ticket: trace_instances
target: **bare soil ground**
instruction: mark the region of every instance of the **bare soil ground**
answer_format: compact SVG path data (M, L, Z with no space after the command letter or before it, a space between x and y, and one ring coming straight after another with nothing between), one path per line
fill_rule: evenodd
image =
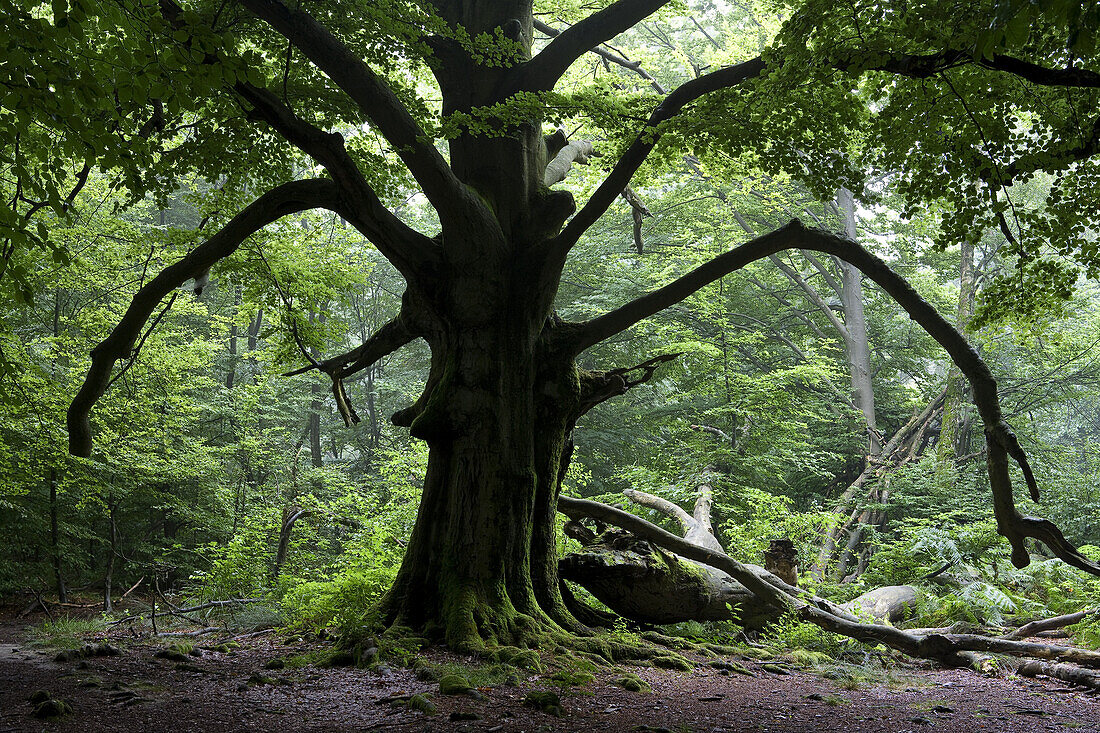
M543 675L530 674L510 684L481 688L478 697L441 695L437 683L419 680L411 670L393 668L378 672L352 668L264 669L270 659L317 651L322 642L285 639L273 633L242 640L240 648L225 652L206 650L182 662L153 656L164 642L111 640L123 652L118 656L54 662L57 651L37 648L25 640L24 621L0 621L0 733L23 731L77 732L94 731L151 731L159 733L262 731L694 731L854 732L997 731L1025 733L1074 730L1100 732L1100 706L1096 697L1055 680L986 676L966 670L915 669L894 673L895 678L849 688L814 671L790 667L781 675L770 665L737 659L754 677L716 669L701 663L692 673L646 667L628 668L651 685L651 692L629 692L612 683L622 672L601 669L594 682L562 689ZM73 712L55 720L35 719L29 698L40 689L68 702ZM559 718L523 705L524 696L533 689L560 692L563 715ZM380 700L420 692L428 694L438 711L430 715ZM425 652L432 661L471 664L475 661L436 649Z

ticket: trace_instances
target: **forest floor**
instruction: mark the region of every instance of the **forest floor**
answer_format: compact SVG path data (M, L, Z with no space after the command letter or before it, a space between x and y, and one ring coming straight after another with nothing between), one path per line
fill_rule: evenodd
M391 667L373 671L351 667L269 668L269 661L331 650L324 642L269 633L238 640L241 647L225 651L202 649L181 661L155 656L170 640L138 640L117 630L107 641L122 653L56 661L57 649L40 648L27 640L27 626L41 620L30 616L16 623L11 614L0 614L0 732L154 731L161 733L261 731L669 731L678 733L720 731L828 732L985 731L1100 731L1099 698L1055 680L983 675L972 671L914 667L860 674L824 670L731 659L752 675L709 666L705 659L691 672L645 667L603 668L590 681L573 687L554 683L548 674L529 674L464 695L441 695L438 683L419 679L410 669ZM73 711L55 720L35 719L29 698L40 689L70 704ZM560 695L561 717L523 705L528 692L548 689ZM424 692L437 711L429 715L386 700ZM474 660L434 648L420 653L435 665L475 665ZM624 671L641 677L653 690L631 693L613 683Z

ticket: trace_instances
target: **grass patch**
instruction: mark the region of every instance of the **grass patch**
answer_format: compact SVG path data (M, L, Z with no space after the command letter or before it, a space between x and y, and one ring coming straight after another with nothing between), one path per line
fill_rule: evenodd
M914 675L908 675L876 665L861 665L842 663L835 663L822 671L822 676L830 680L843 689L854 690L872 686L885 686L896 689L925 686L929 683Z
M412 662L411 666L418 678L425 681L440 681L447 677L455 676L465 678L473 688L500 685L516 674L516 668L508 664L498 663L482 665L465 665L454 663L441 663L429 662L421 658L415 658Z
M54 620L48 620L28 631L28 635L33 643L42 646L53 648L69 650L76 649L84 645L87 636L105 631L105 623L102 618L80 618L64 617Z

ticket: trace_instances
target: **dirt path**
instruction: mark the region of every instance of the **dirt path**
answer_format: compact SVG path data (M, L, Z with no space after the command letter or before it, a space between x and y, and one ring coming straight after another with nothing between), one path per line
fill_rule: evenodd
M804 731L904 733L922 731L1100 731L1100 707L1096 698L1055 681L994 678L959 670L909 671L891 683L866 684L850 689L806 670L777 675L762 665L742 660L754 677L702 666L689 673L650 668L630 669L652 686L652 692L628 692L613 684L614 672L600 672L594 682L562 691L563 717L554 717L523 706L523 697L531 690L554 689L545 676L531 675L515 684L481 689L483 699L439 694L437 684L418 680L410 670L390 669L380 674L352 668L265 670L268 660L317 649L318 643L293 642L267 636L246 641L240 649L228 652L208 651L180 662L152 656L157 648L132 642L119 656L60 662L20 641L14 627L0 628L0 733L20 731L149 731L160 733L263 731L633 731ZM39 689L70 702L74 712L55 722L34 719L28 698ZM425 692L439 710L431 715L377 702L384 697ZM434 661L469 662L440 651L431 651ZM456 714L480 716L473 720L455 720Z

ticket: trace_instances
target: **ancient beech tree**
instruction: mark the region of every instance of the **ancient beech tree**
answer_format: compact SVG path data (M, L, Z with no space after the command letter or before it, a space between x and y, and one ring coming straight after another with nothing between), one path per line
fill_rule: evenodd
M93 453L92 407L107 388L116 362L128 357L163 298L228 257L251 235L286 216L312 208L330 209L363 233L404 277L407 284L400 314L356 349L310 365L331 377L337 406L348 422L358 420L342 381L417 338L429 344L432 359L422 396L392 419L429 444L430 456L418 518L385 609L389 621L423 630L459 648L476 649L495 644L535 643L550 634L586 632L563 603L559 588L555 528L562 478L570 458L572 427L590 408L650 378L660 360L593 371L577 369L578 354L755 260L792 248L828 253L851 263L891 295L942 345L973 386L974 399L984 422L996 515L1019 566L1029 562L1024 538L1036 537L1077 567L1100 571L1074 550L1051 523L1019 515L1013 504L1009 457L1019 464L1034 496L1038 493L1025 457L999 410L995 380L963 337L884 263L845 237L809 228L797 220L739 246L658 289L586 322L565 322L554 311L555 294L570 252L618 197L661 140L674 129L681 145L722 145L723 135L706 136L709 122L768 99L773 105L791 79L804 74L807 87L835 82L838 98L850 107L852 79L869 74L922 82L965 66L1022 83L1093 88L1100 76L1081 67L1067 70L995 53L972 55L937 38L929 48L909 41L861 55L829 48L818 57L790 43L818 12L809 7L792 17L783 48L703 73L651 101L635 128L597 189L578 207L572 194L555 186L561 166L546 172L555 156L586 155L590 148L543 129L547 96L577 60L660 10L667 0L616 0L570 24L555 21L551 39L537 40L531 0L299 3L264 0L186 3L119 0L99 23L115 22L148 45L142 59L160 54L178 66L179 83L201 77L212 102L198 111L159 100L174 93L170 86L109 96L109 108L129 111L99 132L133 141L173 131L181 147L249 126L266 141L280 140L315 162L315 178L273 163L262 192L182 259L164 268L140 289L121 321L94 350L88 376L69 409L70 451L83 457ZM383 205L381 160L355 141L364 129L384 143L438 215L438 232L417 232ZM437 115L404 74L414 61L431 70L442 105ZM1065 161L1086 159L1098 148L1095 140L1065 145ZM854 18L812 31L817 37L860 38L843 30ZM209 157L201 172L214 181L230 153ZM92 6L74 2L82 17L56 18L78 26ZM836 155L809 172L835 172ZM818 150L786 156L795 167ZM130 49L121 66L138 58ZM445 121L429 130L425 119Z

